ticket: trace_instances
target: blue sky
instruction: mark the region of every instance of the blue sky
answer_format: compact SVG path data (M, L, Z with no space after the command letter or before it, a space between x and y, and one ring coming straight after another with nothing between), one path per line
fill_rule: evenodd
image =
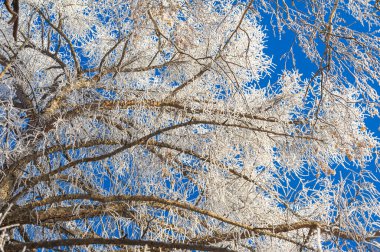
M265 53L272 57L272 60L274 64L272 75L267 77L263 82L265 84L269 81L274 83L283 70L291 70L296 69L302 74L303 78L308 78L309 80L317 70L317 66L307 59L304 53L298 44L298 42L294 33L285 28L283 33L279 34L277 30L273 30L271 23L271 15L263 14L261 21L261 25L263 25L266 30L267 39L265 44L266 46ZM380 137L380 133L379 129L380 123L377 117L372 118L368 117L366 121L369 130L370 130L378 137ZM364 25L356 24L355 28L359 31L367 32L369 28ZM377 91L380 92L380 83L376 83L374 86ZM352 19L346 15L344 15L345 18ZM372 30L376 30L376 28L372 28ZM380 28L377 28L378 31Z

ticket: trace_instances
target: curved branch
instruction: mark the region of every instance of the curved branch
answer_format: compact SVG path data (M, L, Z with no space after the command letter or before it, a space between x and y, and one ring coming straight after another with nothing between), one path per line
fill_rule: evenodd
M17 16L18 15L17 12L14 11L11 5L10 0L5 0L4 4L5 4L7 11L11 13L10 14L13 16Z
M139 246L146 246L152 248L159 248L176 249L189 250L212 251L230 252L231 250L226 248L213 246L193 244L177 243L171 243L155 241L147 240L133 240L124 238L120 239L94 238L83 238L81 239L68 239L45 241L36 242L18 243L10 243L5 246L5 251L22 251L24 248L29 249L33 249L44 248L49 249L61 246L79 246L96 244L105 245L116 245Z
M379 237L375 235L367 237L359 237L359 235L349 233L348 231L344 231L337 228L332 228L326 224L316 221L303 220L298 222L275 225L270 225L266 227L255 227L229 219L218 214L212 211L203 209L187 203L177 201L153 196L137 195L127 196L129 195L122 195L106 196L91 194L73 194L69 195L65 195L49 197L42 200L25 205L16 212L21 211L21 209L27 210L68 200L85 200L101 202L103 204L119 202L130 202L151 203L161 205L164 207L169 206L173 206L185 210L204 215L236 227L238 227L258 235L268 236L288 241L312 250L315 250L313 248L284 236L278 234L281 233L285 233L301 229L311 229L320 228L323 233L350 240L361 241L369 241Z
M126 203L109 203L102 205L85 205L78 208L77 206L59 207L55 207L47 209L48 210L33 211L24 207L22 207L13 211L8 218L6 218L2 225L8 225L17 224L21 225L30 224L38 225L48 223L55 223L63 221L69 221L81 219L86 218L90 218L104 215L117 213L125 218L133 219L134 212L126 209Z
M107 101L95 102L82 105L75 108L67 112L62 115L63 118L70 118L74 116L82 113L87 110L95 110L93 109L107 110L118 109L116 108L125 109L134 106L156 107L163 108L170 108L182 110L187 113L194 114L201 114L207 111L204 109L190 108L183 105L177 102L173 101L167 101L145 100L116 100L112 101ZM237 118L243 118L252 119L269 122L281 122L274 118L268 118L255 115L248 113L244 113L229 111L221 111L216 109L206 110L211 114L226 115L233 115ZM287 124L299 124L299 121L291 121Z
M325 226L318 222L314 221L304 221L288 224L283 224L265 227L254 227L229 219L209 210L202 209L191 204L181 202L173 200L165 199L153 196L137 195L130 196L126 195L122 195L106 196L90 194L73 194L69 195L65 195L49 197L42 200L25 205L21 208L26 209L33 209L33 208L69 200L84 200L97 201L102 203L119 202L131 202L152 203L167 206L172 206L207 216L220 221L255 233L260 235L269 236L289 241L300 245L299 243L288 238L277 234L291 231L306 228L313 228L321 226ZM312 250L314 248L306 247Z

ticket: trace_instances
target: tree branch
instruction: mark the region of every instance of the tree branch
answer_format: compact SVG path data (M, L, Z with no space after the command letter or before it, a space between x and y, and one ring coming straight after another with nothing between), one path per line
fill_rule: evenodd
M24 247L28 249L37 249L41 248L50 249L57 247L64 246L79 246L96 244L103 245L116 245L139 246L147 246L151 248L161 248L176 249L189 250L212 251L223 251L227 252L234 251L229 249L221 247L202 245L195 244L175 243L169 243L156 241L142 240L133 240L124 238L120 239L93 238L92 238L85 238L81 239L72 239L56 240L36 242L18 243L10 243L5 246L5 250L10 252L17 251L21 251Z

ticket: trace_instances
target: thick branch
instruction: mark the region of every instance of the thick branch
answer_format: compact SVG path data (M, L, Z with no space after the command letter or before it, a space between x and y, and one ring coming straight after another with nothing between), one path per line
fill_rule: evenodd
M30 224L38 225L46 223L56 223L62 221L69 221L95 217L103 215L112 214L116 213L125 218L133 219L133 211L127 210L127 205L124 203L110 203L102 205L86 205L79 207L75 206L63 207L53 207L46 210L36 211L23 207L12 212L2 225L6 225L17 224L21 225Z
M175 243L168 243L164 242L143 240L119 239L93 238L85 238L81 239L74 239L56 240L36 242L22 243L13 243L5 245L5 250L10 252L15 251L22 251L23 248L32 249L44 248L49 249L61 246L79 246L95 244L110 245L116 245L139 246L147 246L153 248L161 248L178 249L189 250L212 251L234 251L229 249L221 247L202 245L195 244Z
M153 196L135 195L131 196L123 195L108 196L84 194L74 194L70 195L64 195L51 197L23 206L24 209L33 209L33 208L69 200L82 200L97 201L102 203L119 202L139 202L161 204L164 206L171 206L207 216L228 224L253 232L260 235L269 236L290 241L299 244L286 237L277 235L277 233L282 233L305 228L314 228L318 226L322 226L322 224L314 221L304 221L288 224L283 224L265 227L253 227L224 217L212 211L203 209L190 204L173 200L165 199Z

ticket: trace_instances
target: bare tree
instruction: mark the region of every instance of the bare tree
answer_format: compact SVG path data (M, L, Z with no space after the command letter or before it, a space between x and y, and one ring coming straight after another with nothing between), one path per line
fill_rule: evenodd
M189 250L212 251L276 251L369 250L379 248L380 216L379 170L370 163L379 146L378 140L366 125L365 118L377 116L379 99L376 90L380 77L379 1L305 0L208 1L156 0L66 0L62 1L18 0L3 2L0 19L0 163L1 167L0 198L1 208L0 247L6 251L34 251L45 248L55 251L156 251ZM285 69L275 82L263 83L275 67L270 56L264 53L266 35L262 26L265 18L271 18L273 32L280 36L294 34L294 43L285 57L291 61L296 48L300 48L315 70L309 79L302 77L303 66L294 61L291 69Z

